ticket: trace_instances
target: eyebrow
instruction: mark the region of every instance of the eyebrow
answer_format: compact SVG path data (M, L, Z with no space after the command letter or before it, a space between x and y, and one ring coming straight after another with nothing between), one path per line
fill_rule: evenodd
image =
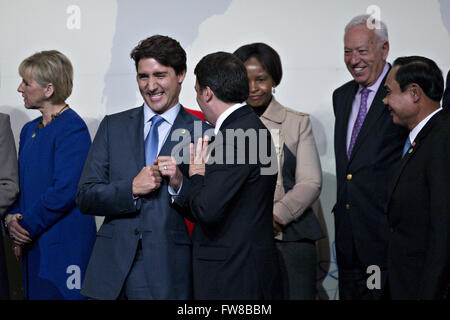
M362 45L364 46L359 46L355 48L344 47L344 50L359 50L363 49L364 50L368 50L368 46Z
M157 71L153 73L153 76L159 77L160 76L165 76L169 73L166 71ZM138 73L138 77L148 77L149 74L145 72L141 72L143 73Z

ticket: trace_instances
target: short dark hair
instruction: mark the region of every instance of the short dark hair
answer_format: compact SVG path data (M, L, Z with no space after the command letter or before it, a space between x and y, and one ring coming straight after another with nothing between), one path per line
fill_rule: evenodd
M282 77L282 69L281 60L279 55L273 48L268 45L264 43L254 43L245 45L236 50L234 53L241 61L245 63L249 58L254 57L260 62L263 67L269 74L276 85L280 84Z
M419 85L423 91L431 100L439 102L442 98L444 87L444 82L441 70L433 60L419 56L409 56L405 57L399 57L394 62L394 67L399 66L395 78L399 85L402 92L406 90L406 87L410 84L415 83Z
M230 53L224 52L217 52L205 56L200 61L195 68L194 72L197 78L197 81L201 90L208 86L221 101L228 103L241 103L247 99L249 94L249 82L246 69L244 65L237 57Z
M153 58L161 64L168 67L172 67L177 75L187 70L186 61L186 52L181 46L179 42L167 36L155 35L144 40L140 41L138 45L133 49L130 55L135 62L136 70L137 70L140 59L145 58Z

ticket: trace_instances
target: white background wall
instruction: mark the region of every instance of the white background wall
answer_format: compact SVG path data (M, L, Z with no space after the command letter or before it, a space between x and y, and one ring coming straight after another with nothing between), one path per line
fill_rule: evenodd
M93 137L103 116L139 105L142 101L137 89L134 65L128 54L138 41L157 33L171 36L180 41L188 55L188 73L183 85L180 101L184 106L199 110L195 99L193 70L197 62L206 54L220 50L232 52L242 45L253 42L265 42L278 51L282 60L284 75L275 95L280 102L286 106L310 114L323 168L324 182L321 200L329 237L324 243L328 246L334 239L333 219L330 211L335 201L335 168L333 146L334 118L331 100L333 90L351 78L343 63L343 28L353 16L364 13L371 4L380 8L380 17L388 25L391 50L388 58L390 62L401 55L424 55L436 61L446 75L450 65L450 0L340 0L280 0L276 1L258 0L167 0L163 2L148 0L39 0L0 0L0 111L11 115L13 130L17 139L22 125L41 114L36 111L25 111L21 96L16 90L21 80L16 69L23 59L40 50L56 49L67 55L74 65L75 73L73 94L67 101L86 121ZM321 265L326 269L323 287L329 298L336 298L337 275L332 252L329 248Z

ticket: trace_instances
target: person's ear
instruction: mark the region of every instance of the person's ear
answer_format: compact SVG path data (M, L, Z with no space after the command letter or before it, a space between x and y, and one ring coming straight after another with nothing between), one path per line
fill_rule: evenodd
M383 60L386 61L389 51L390 46L388 41L384 41L381 47L383 52Z
M206 86L204 90L203 89L205 96L204 95L205 99L205 102L209 103L213 98L214 97L214 93L210 87L208 86Z
M420 86L415 83L414 83L410 85L408 89L409 89L410 94L414 103L417 103L420 99L423 93L423 92L420 87Z
M44 92L45 97L48 99L53 95L55 89L54 88L53 84L51 83L50 83L46 85Z
M186 74L186 70L184 70L177 75L177 80L180 85L181 85L185 78Z

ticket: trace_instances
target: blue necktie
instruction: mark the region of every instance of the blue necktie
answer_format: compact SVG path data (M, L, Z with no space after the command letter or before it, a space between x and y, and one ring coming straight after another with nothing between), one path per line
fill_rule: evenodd
M149 133L148 134L145 141L145 161L147 166L149 165L153 165L153 160L157 157L158 151L159 136L158 132L158 128L159 126L164 120L161 116L157 115L156 115L150 120L152 121Z
M406 140L403 150L402 155L402 159L404 156L408 151L411 146L411 143L409 138L409 136Z

